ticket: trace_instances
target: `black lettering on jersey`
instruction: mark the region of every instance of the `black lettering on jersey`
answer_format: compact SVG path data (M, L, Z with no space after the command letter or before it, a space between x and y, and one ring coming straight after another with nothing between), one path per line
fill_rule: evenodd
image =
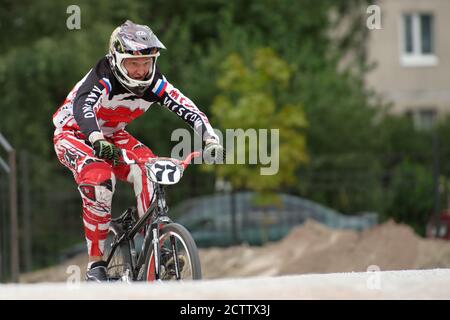
M169 97L165 97L163 102L164 106L170 107L173 101L173 99L172 101Z
M100 96L102 92L102 89L101 89L95 85L92 90L91 94L95 93L93 94L97 93L97 96Z
M82 108L83 114L85 119L86 118L94 118L95 116L95 114L94 113L91 105L85 104Z
M178 109L177 113L179 116L183 116L183 114L186 109L183 107L182 107Z

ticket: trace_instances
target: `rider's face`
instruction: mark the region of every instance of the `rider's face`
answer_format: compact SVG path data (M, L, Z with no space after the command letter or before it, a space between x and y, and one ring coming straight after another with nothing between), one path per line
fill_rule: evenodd
M141 57L137 58L128 58L124 59L123 63L123 67L127 70L129 78L130 77L136 80L143 80L151 70L152 66L152 58L146 57Z

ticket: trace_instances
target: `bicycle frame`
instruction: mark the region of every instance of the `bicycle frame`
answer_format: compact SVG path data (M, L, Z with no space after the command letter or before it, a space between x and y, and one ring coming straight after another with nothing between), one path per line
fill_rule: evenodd
M112 244L111 251L106 261L108 266L117 248L125 242L130 246L129 248L131 255L131 266L132 278L133 280L137 278L138 267L142 266L144 263L145 255L152 244L156 253L155 258L159 260L159 224L172 222L165 214L164 209L159 207L158 204L161 198L160 192L162 191L162 186L158 185L155 185L155 199L147 211L131 228L124 230L122 229L128 227L127 225L123 226L124 220L128 218L126 215L122 217L122 221L118 222L112 221L121 232L116 240ZM136 250L134 246L134 237L148 222L150 220L150 227L145 229L144 242L138 257L136 257ZM159 264L155 262L155 278L158 279L160 275Z

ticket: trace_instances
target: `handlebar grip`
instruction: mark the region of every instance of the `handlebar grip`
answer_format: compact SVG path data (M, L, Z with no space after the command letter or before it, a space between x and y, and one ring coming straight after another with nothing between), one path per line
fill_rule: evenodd
M200 156L200 152L196 151L191 153L186 157L186 159L181 162L181 163L185 170L193 158L195 158L199 156Z

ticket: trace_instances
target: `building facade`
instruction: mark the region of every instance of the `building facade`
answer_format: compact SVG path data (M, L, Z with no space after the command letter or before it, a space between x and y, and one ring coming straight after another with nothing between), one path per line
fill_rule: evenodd
M376 67L366 76L366 87L373 89L388 102L392 102L392 112L398 114L407 114L414 118L416 126L426 128L432 126L440 116L450 113L450 0L380 0L375 3L380 7L381 28L370 30L367 49L369 62L375 63Z

